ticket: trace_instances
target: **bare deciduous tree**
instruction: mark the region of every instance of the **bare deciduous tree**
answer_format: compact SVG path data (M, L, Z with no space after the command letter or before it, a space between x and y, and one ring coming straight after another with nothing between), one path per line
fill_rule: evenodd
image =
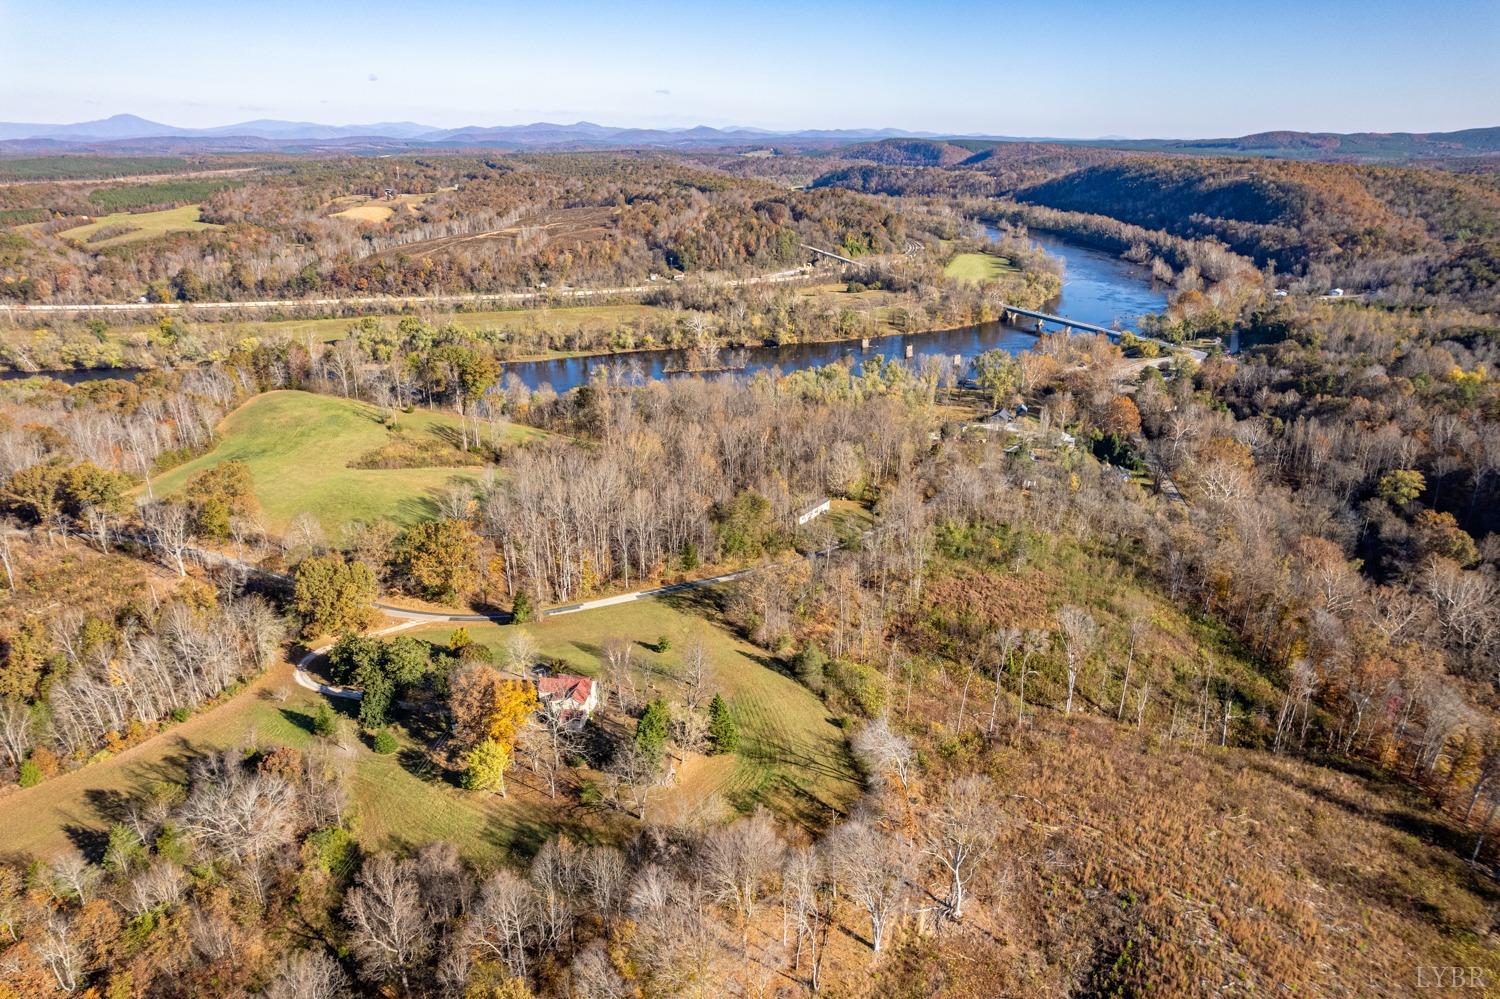
M145 504L140 509L140 516L153 548L182 576L186 575L186 555L189 548L191 516L185 504L164 500Z
M509 871L501 869L495 872L484 882L478 898L465 923L460 944L488 956L490 960L498 961L518 977L528 973L527 939L535 922L536 904L535 892L528 882Z
M1071 714L1077 678L1081 668L1097 643L1099 636L1098 626L1090 614L1076 606L1066 605L1057 612L1057 620L1063 638L1067 681L1067 693L1065 714Z
M882 714L862 727L851 740L851 749L870 775L877 779L883 779L894 773L902 785L903 793L909 792L909 779L915 760L915 753L909 740L895 731L890 723L888 715Z
M961 920L970 882L979 860L993 845L997 832L997 794L992 780L982 775L967 775L948 786L923 829L925 841L924 852L938 861L946 872L948 885L944 903L952 920Z
M846 894L863 909L870 923L872 949L878 954L882 951L890 925L903 914L913 872L912 856L915 851L910 844L885 835L862 822L850 822L835 828L824 840L823 849L835 878Z
M344 917L351 927L351 942L365 976L376 982L398 977L404 990L410 991L410 971L432 946L433 928L424 911L413 863L398 860L382 852L367 859L361 870L357 885L348 891L343 908Z
M264 993L267 999L345 999L353 993L348 977L335 959L323 951L301 951L291 955L284 961Z
M757 810L754 814L709 833L702 845L702 873L712 897L733 909L741 924L745 945L748 945L749 924L765 884L779 867L785 847L770 818L763 810Z
M18 768L34 744L35 726L32 711L26 704L16 699L8 697L0 700L0 751L4 752L9 765Z

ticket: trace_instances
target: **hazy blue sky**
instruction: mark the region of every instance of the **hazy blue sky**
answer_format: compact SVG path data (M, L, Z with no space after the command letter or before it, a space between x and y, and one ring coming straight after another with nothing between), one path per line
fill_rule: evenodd
M179 125L204 126L262 117L345 123L411 119L440 126L580 120L639 125L741 124L773 128L878 127L1020 135L1220 136L1268 129L1426 131L1500 124L1500 0L1232 2L1034 0L1030 2L835 2L768 0L747 3L459 2L313 0L228 3L211 0L0 0L0 121L75 121L128 112Z

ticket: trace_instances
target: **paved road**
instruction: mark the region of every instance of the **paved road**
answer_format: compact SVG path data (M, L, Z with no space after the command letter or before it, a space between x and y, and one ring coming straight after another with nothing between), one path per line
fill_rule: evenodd
M85 312L150 313L165 311L290 309L308 307L323 308L349 306L396 308L415 305L514 304L546 299L588 300L594 298L644 294L670 286L669 282L608 288L584 288L560 290L408 296L373 296L185 303L171 302L0 304L0 315L52 314ZM791 282L803 279L813 271L809 266L743 278L708 279L718 287L733 287Z
M361 700L364 692L359 689L321 683L304 670L318 658L328 653L333 645L326 645L307 652L299 661L294 669L293 678L298 685L330 697L351 700ZM373 632L371 636L385 636L418 625L420 621L407 621L400 624Z

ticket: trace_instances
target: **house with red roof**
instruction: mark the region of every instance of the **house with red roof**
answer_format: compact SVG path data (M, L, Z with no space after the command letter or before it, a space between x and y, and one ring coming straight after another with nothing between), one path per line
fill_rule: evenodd
M572 727L581 728L598 705L598 689L593 680L587 677L571 675L539 676L536 681L538 699L543 709Z

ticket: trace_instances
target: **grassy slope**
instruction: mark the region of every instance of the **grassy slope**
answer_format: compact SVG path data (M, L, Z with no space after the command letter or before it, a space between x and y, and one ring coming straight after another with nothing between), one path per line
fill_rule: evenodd
M606 637L621 636L636 641L643 685L671 686L669 672L692 635L701 635L710 652L715 685L730 701L743 729L742 754L731 761L714 760L693 770L687 792L704 800L718 794L736 808L764 802L792 820L818 827L852 800L858 789L837 729L826 719L818 701L794 682L762 664L763 653L696 615L699 609L655 600L528 625L547 654L565 659L581 672L599 672L598 646ZM188 762L197 754L228 746L310 745L312 716L321 697L291 683L289 666L280 666L234 699L118 756L0 798L0 854L50 857L76 842L96 846L120 800L160 780L181 780ZM523 766L512 771L510 798L468 794L426 764L421 753L403 736L403 751L388 757L357 749L353 788L360 839L370 846L394 846L441 839L453 842L470 858L492 860L513 849L528 854L552 832L566 828L587 837L611 837L624 821L618 812L586 809L563 797L553 806L531 783ZM483 626L469 629L472 637L499 647L511 629ZM665 634L673 637L675 652L660 657L640 646ZM446 642L453 625L407 632L430 641ZM679 792L662 791L662 800Z
M93 222L63 231L59 235L93 249L142 240L177 232L188 232L219 228L220 226L200 221L200 206L195 204L155 212L135 213L122 212L96 217ZM119 226L130 226L134 231L89 243L90 236L104 229Z
M600 674L602 645L617 636L633 641L640 691L672 700L679 685L676 675L684 650L695 640L702 640L708 652L713 688L727 699L741 730L741 748L732 767L715 762L692 768L690 793L703 799L718 793L732 807L746 810L759 802L810 827L819 827L850 803L858 788L840 733L828 718L826 709L808 690L777 670L764 651L738 638L719 623L708 596L639 601L522 626L536 638L544 655L564 661L582 675ZM513 628L486 625L468 629L472 638L499 649ZM408 633L432 641L445 642L453 626L438 626ZM664 635L671 639L671 651L661 655L647 647Z
M247 462L269 528L277 531L304 510L316 517L330 535L349 520L385 517L402 524L436 516L435 498L454 478L473 475L473 468L353 469L347 464L390 441L392 434L377 421L375 407L337 398L293 391L279 391L256 396L229 415L221 426L221 442L213 451L165 473L153 483L158 495L179 490L193 473L234 458ZM420 410L401 415L398 422L406 436L419 438L450 430L457 424L449 415Z

